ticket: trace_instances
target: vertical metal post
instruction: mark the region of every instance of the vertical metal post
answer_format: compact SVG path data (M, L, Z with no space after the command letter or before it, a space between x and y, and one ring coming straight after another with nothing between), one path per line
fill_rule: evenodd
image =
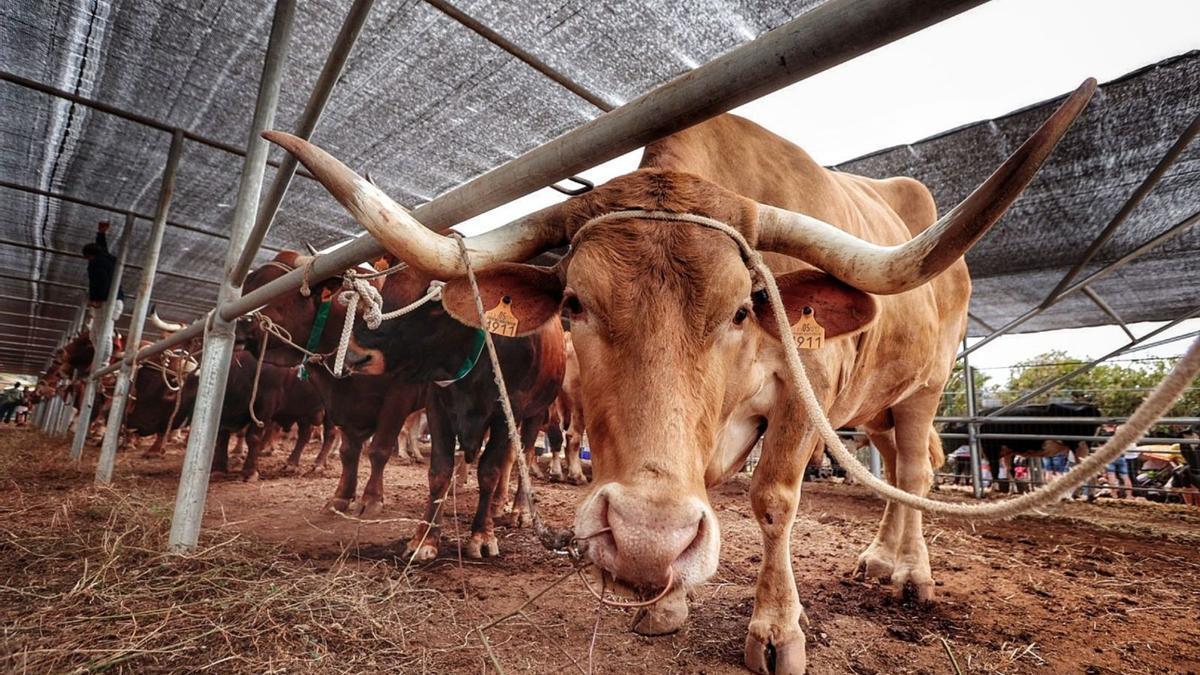
M120 240L118 253L113 275L104 306L100 312L98 324L91 336L94 350L94 357L89 372L95 372L107 364L112 354L112 342L116 309L133 229L135 221L133 214L129 213L126 217ZM93 378L88 378L80 408L79 418L70 452L71 459L77 461L81 459L84 446L86 442L99 381Z
M962 359L966 397L967 416L972 419L967 423L968 442L970 454L973 494L975 498L983 498L983 493L981 459L981 450L978 436L978 426L975 420L977 409L974 370L969 363L968 357L964 354ZM990 467L994 481L996 477L997 467ZM967 346L965 336L963 342L964 350Z
M234 325L215 312L209 320L191 428L176 500L169 540L169 549L180 552L191 550L197 546L226 384L234 343ZM273 124L295 11L295 0L277 0L269 42L261 77L256 106L230 229L230 243L225 262L225 279L219 291L217 307L240 298L240 286L234 284L233 278L243 246L254 223L268 155L268 144L260 135Z
M881 455L872 442L869 446L869 468L872 474L877 478L881 478L882 471L881 466Z
M133 365L131 355L136 353L139 346L153 288L155 274L174 190L177 170L183 150L184 133L177 129L173 134L167 163L163 174L155 217L141 261L143 267L131 317L126 351L129 356L123 359L114 391L105 433L95 475L95 483L106 484L111 482L114 465L129 394L132 385Z
M66 403L60 396L55 396L56 405L55 412L48 432L52 435L64 435L68 429L74 409ZM61 346L68 344L82 328L87 315L87 306L85 301L78 308L69 329L63 338Z
M345 19L311 93L294 133L298 137L308 139L315 129L357 39L370 13L375 0L355 0ZM231 275L231 284L241 287L284 198L298 167L298 160L290 153L285 155L259 208L256 221L250 230L243 249Z

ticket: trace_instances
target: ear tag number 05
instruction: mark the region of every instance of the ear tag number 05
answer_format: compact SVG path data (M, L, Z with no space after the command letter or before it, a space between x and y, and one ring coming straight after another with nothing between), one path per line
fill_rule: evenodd
M484 314L485 323L483 327L488 333L509 337L516 337L519 321L510 308L512 301L510 296L505 295L496 306Z
M792 326L792 333L799 349L812 350L821 349L825 338L825 329L816 321L814 312L811 307L805 306L800 320Z

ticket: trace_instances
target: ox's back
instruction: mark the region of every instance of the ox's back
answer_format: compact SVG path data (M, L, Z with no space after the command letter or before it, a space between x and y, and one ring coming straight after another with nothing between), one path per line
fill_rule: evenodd
M879 180L829 170L820 165L800 147L746 119L727 113L646 146L641 166L688 172L759 202L804 213L837 225L859 236L880 244L899 243L928 227L936 218L936 206L927 188L918 181L904 177Z
M819 218L863 239L886 246L904 242L936 221L937 209L927 188L916 180L902 177L877 180L825 169L794 144L745 119L724 114L647 146L641 166L689 172L754 200ZM950 374L956 348L965 330L970 283L965 262L960 259L925 286L898 295L881 297L879 314L874 324L856 340L832 340L820 355L824 373L818 376L834 388L818 395L826 402L835 425L858 425L920 388L941 388ZM763 256L777 274L807 266L804 262L773 253Z

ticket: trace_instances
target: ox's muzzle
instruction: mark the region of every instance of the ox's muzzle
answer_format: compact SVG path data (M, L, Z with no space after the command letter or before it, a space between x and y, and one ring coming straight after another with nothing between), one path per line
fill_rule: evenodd
M719 526L714 513L703 498L690 495L680 497L663 495L664 490L656 490L649 486L628 486L618 483L608 483L595 490L576 514L575 527L576 535L584 539L588 558L618 580L637 587L662 587L672 576L676 584L692 586L703 582L716 571L720 542Z

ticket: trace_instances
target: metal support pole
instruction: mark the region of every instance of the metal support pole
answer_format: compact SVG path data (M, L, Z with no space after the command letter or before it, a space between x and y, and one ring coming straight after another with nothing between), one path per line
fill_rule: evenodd
M430 229L440 231L530 193L808 77L982 4L986 0L829 0L822 5L740 47L645 94L640 97L415 208L413 216ZM348 268L379 256L385 250L366 233L343 247L317 257L309 271L309 283L318 283ZM305 273L296 269L230 303L221 304L218 315L229 321L298 288ZM199 335L204 327L197 324L140 352L139 359Z
M978 422L971 421L967 423L968 441L970 455L973 495L978 499L983 497L981 449L978 437ZM963 369L966 398L967 415L972 418L976 418L977 406L974 369L970 365L968 359L964 355L963 360ZM991 467L994 481L997 467ZM966 339L964 338L964 349L966 346Z
M298 137L308 139L315 129L326 106L334 88L344 69L346 62L374 4L374 0L356 0L349 10L311 93L294 133ZM231 283L238 288L243 284L253 262L287 192L299 165L295 157L288 153L281 164L266 195L259 208L257 218L247 237L246 242L230 276Z
M119 250L108 294L104 305L99 314L91 336L94 352L90 373L106 365L112 354L113 325L116 317L116 307L120 294L120 289L135 220L132 214L127 214L119 245ZM88 378L82 400L79 405L79 420L70 452L71 459L77 461L81 459L84 446L86 442L98 387L99 379Z
M877 478L881 478L882 472L881 456L878 450L873 443L868 445L869 449L869 468L871 473Z
M147 315L167 219L174 190L177 171L183 149L184 137L181 131L176 131L173 135L167 162L161 182L155 217L142 258L144 264L139 283L128 335L126 353L134 353L141 339L145 319ZM129 393L132 385L133 367L131 359L122 359L95 475L95 483L108 484L111 480Z
M222 405L234 343L234 328L231 322L214 311L206 336L190 433L180 479L169 539L170 550L179 552L191 550L197 545L204 509L213 453L218 432ZM234 284L233 276L243 246L254 223L265 171L269 145L260 135L273 124L295 11L295 0L277 0L267 52L265 58L235 207L230 228L230 245L226 258L226 278L219 291L218 307L240 298L240 287Z

